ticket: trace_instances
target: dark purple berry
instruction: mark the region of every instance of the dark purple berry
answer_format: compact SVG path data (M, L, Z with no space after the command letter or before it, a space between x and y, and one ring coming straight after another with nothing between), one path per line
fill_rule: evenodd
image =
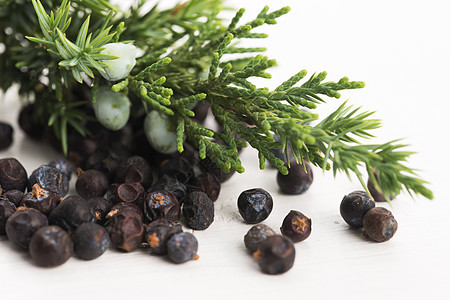
M368 211L365 215L363 219L364 235L377 242L384 242L390 240L394 235L399 225L390 211L382 207L374 207Z
M5 230L5 226L8 219L11 216L15 213L16 209L16 207L11 201L7 200L0 200L0 235L4 235L6 234Z
M63 159L59 159L61 160L57 160L51 161L48 165L57 169L66 177L68 181L70 181L73 170L74 172L74 167L72 163L70 161Z
M101 172L105 174L109 180L113 179L122 160L121 156L110 149L100 148L95 151L95 152L88 156L85 162L85 169L90 170L88 169L93 169Z
M13 128L10 124L3 122L0 121L0 150L2 150L6 149L12 144L13 140Z
M291 210L287 216L284 219L280 230L283 235L289 238L295 243L300 242L304 240L310 236L312 228L312 223L310 219L299 211Z
M149 192L151 192L157 190L164 190L170 192L175 195L180 205L184 202L187 193L187 189L185 185L175 178L165 174L159 178L157 182L150 187Z
M147 194L144 201L144 212L146 216L150 222L154 221L158 219L166 219L173 222L179 221L180 217L180 206L174 194L166 191L161 190L157 190Z
M19 113L18 122L20 127L27 135L29 137L37 140L42 138L44 131L44 125L36 120L35 108L36 104L29 104L23 107L22 107Z
M214 202L209 198L207 194L201 191L192 191L188 196L182 207L182 211L186 224L191 228L197 230L203 230L207 228L211 225L214 220Z
M171 261L177 263L183 263L194 259L194 260L198 258L197 252L198 250L198 242L194 235L186 232L182 232L174 235L170 238L167 244L168 256Z
M93 216L91 215L89 206L85 199L75 195L72 195L67 197L50 213L49 218L49 223L52 225L56 225L71 233L75 231L77 227L84 223L92 222Z
M160 219L148 224L146 230L144 238L145 242L147 243L152 254L163 255L167 254L167 243L170 237L175 234L182 232L182 228L180 224L173 224L166 220Z
M60 196L56 191L48 189L43 188L37 183L32 186L32 191L25 194L22 199L21 204L23 206L36 209L47 215L51 214L50 213L62 200Z
M116 200L119 202L138 203L140 199L144 196L145 192L143 187L141 183L137 182L133 182L135 183L123 183L117 186L117 187L115 191Z
M175 178L184 184L188 182L192 178L194 177L194 172L192 164L188 160L182 157L178 156L172 158L168 160L163 161L160 167L160 174L164 175L164 174Z
M149 188L153 180L152 170L150 165L146 159L140 156L132 156L122 161L117 170L115 181L119 183L132 182L140 182L145 189Z
M112 207L112 203L106 199L102 197L94 197L96 198L91 198L86 200L87 204L88 204L90 213L93 217L95 222L99 224L105 224L107 220L106 216L110 212Z
M218 180L216 176L210 173L202 173L194 178L191 183L192 187L190 188L194 189L198 189L203 192L207 194L209 198L213 201L216 201L219 196L221 188L221 184L219 180Z
M66 176L62 172L55 168L47 165L43 165L33 171L29 178L28 185L28 191L31 191L35 183L39 184L42 188L56 191L63 198L67 193L69 189L69 182Z
M26 170L23 166L17 159L13 158L5 158L0 160L0 185L3 191L3 192L11 190L18 190L24 192L27 186L28 182L28 178Z
M259 246L258 250L252 254L257 261L263 273L274 275L283 273L291 269L294 263L295 259L295 248L292 241L284 236L278 235L273 235L266 238Z
M29 252L33 262L42 267L55 267L63 264L71 257L73 250L73 245L69 234L61 228L57 226L47 226L41 228L35 233L31 239L29 247Z
M241 215L245 221L250 224L255 224L260 222L264 220L268 217L272 210L273 206L273 201L272 197L268 192L263 189L259 188L254 188L252 189L246 190L241 193L238 198L238 208Z
M9 217L5 225L6 234L9 240L14 244L22 248L28 248L30 240L34 233L40 228L48 225L48 220L46 216L38 210L31 208L23 208L17 211L13 215Z
M75 187L78 194L85 199L96 197L100 197L104 195L108 189L109 185L109 181L106 175L102 172L95 170L91 169L84 172L79 175L77 179Z
M362 222L365 214L371 209L375 207L375 203L369 196L366 192L362 191L355 191L343 197L340 206L340 213L345 222L352 227L359 228L363 226Z
M123 202L119 202L113 206L106 216L107 219L111 218L113 216L118 213L120 213L124 211L129 210L135 213L140 216L141 220L142 218L143 220L144 214L141 208L137 205L133 203Z
M97 258L103 254L108 248L110 243L108 234L106 230L101 226L95 223L84 223L78 227L75 231L73 236L74 252L78 258L85 260L91 260Z
M265 240L268 237L276 234L275 231L268 226L263 224L257 224L250 228L250 229L244 237L244 243L246 248L253 253L257 250L261 242Z
M143 237L144 232L144 228L142 224L142 218L136 213L130 210L125 210L112 216L108 225L107 229L109 233L111 244L116 248L122 251L127 252L131 252L140 247Z
M277 182L280 189L283 193L290 194L301 194L305 192L309 188L313 181L313 172L311 167L309 163L305 161L304 162L306 169L304 169L303 165L292 160L288 169L289 174L285 175L278 171L277 178Z
M0 195L0 199L7 200L11 201L16 207L20 206L24 193L18 190L9 190Z

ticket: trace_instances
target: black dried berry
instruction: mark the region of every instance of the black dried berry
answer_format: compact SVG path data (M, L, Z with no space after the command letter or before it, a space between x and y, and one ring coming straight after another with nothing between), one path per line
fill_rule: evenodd
M217 177L211 173L206 172L208 173L203 173L197 176L192 180L191 185L192 185L191 189L198 189L203 192L207 194L209 198L213 201L217 200L219 196L221 188L221 184Z
M87 204L88 204L90 213L93 217L94 221L99 224L105 224L107 220L106 216L110 212L112 207L112 203L106 199L102 197L94 197L96 198L91 198L86 200Z
M241 193L238 198L238 208L241 215L246 222L250 224L255 224L260 222L264 220L268 217L272 210L273 206L273 201L272 197L268 192L261 188L255 188L246 190Z
M390 240L394 235L399 225L390 211L382 207L374 207L368 211L365 215L363 219L364 235L377 242L384 242Z
M352 227L359 228L363 226L362 221L365 214L371 209L375 207L375 203L369 196L366 192L362 191L355 191L343 197L340 206L340 213L345 222Z
M27 186L28 182L28 178L26 170L23 166L17 159L13 158L5 158L0 160L0 185L3 191L18 190L24 192Z
M207 194L201 191L192 191L188 196L188 197L184 203L182 209L183 215L186 223L190 228L198 230L203 230L207 228L211 225L214 220L214 202L209 198Z
M117 186L115 193L116 200L119 202L138 203L140 199L144 196L145 192L143 187L141 183L137 182L133 182L135 183L123 183Z
M107 229L109 233L111 244L116 248L122 251L127 252L131 252L140 247L142 240L143 240L144 228L142 224L142 218L136 213L130 210L125 210L112 216L108 225Z
M6 234L9 240L16 245L23 248L28 248L30 240L34 233L40 228L48 225L48 220L46 216L42 213L35 209L31 208L23 208L17 211L13 215L9 217L5 225Z
M111 218L113 216L118 213L128 210L129 210L137 214L142 220L144 216L144 214L141 208L137 205L133 203L121 202L119 202L113 206L106 216L107 219Z
M73 170L74 172L74 167L72 163L70 161L63 159L58 159L60 160L55 160L51 161L48 165L57 169L65 176L66 176L67 180L70 181Z
M166 191L161 190L157 190L147 194L144 201L144 212L146 216L150 222L154 221L158 219L166 219L170 221L179 221L180 217L180 206L175 196L171 193Z
M175 178L164 174L164 175L160 177L156 183L151 186L148 192L151 192L157 190L164 190L170 192L175 195L180 205L184 202L187 193L187 189L185 185Z
M15 213L16 209L16 207L11 201L7 200L0 200L0 235L4 235L6 234L5 230L5 226L7 221L9 217Z
M11 190L4 192L1 196L0 194L0 199L8 200L12 202L16 207L20 206L24 193L18 190Z
M284 236L278 235L273 235L266 238L260 245L257 251L253 253L253 256L257 261L263 273L274 275L283 273L291 269L294 263L295 259L295 248L292 241Z
M91 260L97 258L103 254L108 248L110 243L108 234L106 230L101 226L95 223L84 223L78 227L75 231L73 236L74 252L80 259L87 260Z
M257 250L261 242L265 240L268 237L276 234L275 231L268 226L263 224L257 224L250 228L250 229L244 237L244 243L246 248L253 253Z
M165 175L176 178L178 180L183 183L187 183L194 176L194 172L192 164L186 159L178 156L179 157L174 157L168 160L164 160L160 168L160 174Z
M73 250L73 245L69 234L61 228L57 226L48 226L41 228L35 233L31 239L29 247L29 252L33 262L42 267L55 267L63 264L71 257Z
M146 190L149 188L153 180L152 170L150 165L144 157L138 156L132 156L122 161L117 170L115 181L119 183L132 182L140 182Z
M284 219L280 230L283 235L291 239L294 243L302 241L309 237L311 233L312 225L311 219L310 219L302 213L298 211L291 210L287 216Z
M186 232L182 232L174 235L170 238L167 244L168 256L171 261L177 263L183 263L194 259L194 260L198 258L197 252L198 250L198 242L194 235L190 233Z
M31 191L33 186L37 183L43 188L56 191L63 198L67 193L69 189L69 182L66 176L62 172L55 168L47 165L43 165L33 171L29 178L28 185L28 191Z
M27 207L36 209L47 215L51 214L50 213L62 200L60 196L56 191L42 188L38 183L34 184L31 192L24 194L23 199L22 197L21 205Z
M13 140L13 127L9 124L4 122L0 122L0 150L2 150L6 149L12 144Z
M280 189L283 193L290 194L301 194L308 190L313 181L313 172L311 167L308 162L304 161L306 168L306 172L302 164L292 161L291 160L288 170L289 174L284 175L280 172L277 173L277 182Z
M49 218L49 223L52 225L56 225L71 233L75 231L77 227L84 223L92 222L93 216L91 215L89 206L85 200L79 196L72 195L67 197L50 213Z
M144 238L145 242L147 243L152 254L163 255L167 254L167 243L170 237L175 234L182 232L182 228L180 224L173 224L166 220L161 219L153 222L147 225L147 227Z
M92 169L81 173L78 177L76 183L75 187L78 194L85 199L96 197L100 197L104 195L108 189L109 185L109 181L106 175L102 172Z

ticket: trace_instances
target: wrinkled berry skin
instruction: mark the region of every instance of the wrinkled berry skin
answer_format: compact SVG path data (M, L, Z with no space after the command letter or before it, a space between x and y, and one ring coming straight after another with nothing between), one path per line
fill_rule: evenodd
M40 228L33 236L30 241L29 250L30 255L34 263L43 267L55 267L63 264L71 257L73 250L73 245L69 234L61 228L57 226L45 226L47 227Z
M117 188L115 191L115 196L117 201L121 202L136 203L141 202L145 192L143 187L141 183L137 182L133 182L135 183L123 183L117 186Z
M12 144L13 140L13 127L9 124L4 122L0 122L0 151L6 149Z
M192 183L191 183L193 187L198 189L203 192L207 194L209 198L213 201L217 200L219 196L221 188L221 184L217 177L211 173L202 173L193 179Z
M109 218L116 214L124 211L129 210L137 214L142 219L144 218L144 214L141 208L135 204L134 203L120 202L119 202L112 207L109 213L108 213L106 217Z
M72 163L64 159L59 159L61 160L54 160L50 162L49 163L48 165L57 169L65 176L66 176L67 180L70 181L72 173L74 169L74 167Z
M25 206L31 208L37 209L46 215L49 215L52 210L60 203L61 199L60 195L56 191L48 189L41 188L38 183L33 186L33 187L31 192L27 193L22 197L21 206Z
M173 222L179 221L180 217L180 206L175 196L171 193L166 191L161 190L157 190L147 194L144 201L144 212L146 216L150 222L159 219L166 219Z
M96 198L92 198L85 200L88 204L90 213L93 217L94 221L99 224L105 224L107 220L106 216L110 211L112 207L112 203L106 199L102 197L94 197Z
M167 254L167 243L170 237L171 237L175 234L182 232L182 228L180 224L173 224L166 220L160 219L148 224L146 230L144 238L145 242L147 243L152 254L163 255Z
M340 206L340 213L345 222L352 227L357 228L363 227L362 221L365 214L371 209L375 207L375 203L369 196L366 192L362 191L355 191L343 197Z
M183 205L182 211L186 223L190 228L198 230L203 230L209 227L213 223L214 219L214 202L209 198L207 194L201 191L192 191L189 195Z
M121 183L130 182L140 182L145 189L149 188L153 180L152 170L150 165L144 157L138 156L131 156L120 163L118 168L116 174L115 182Z
M32 208L28 208L24 210L18 211L8 218L5 227L6 234L9 240L16 245L22 248L28 249L29 244L31 238L35 232L39 229L43 227L48 226L48 221L46 216L37 210Z
M24 193L18 190L11 190L4 192L1 196L0 194L0 199L7 200L11 201L16 207L20 206Z
M306 172L301 164L294 161L290 161L290 167L288 167L288 174L284 175L280 172L278 172L277 177L277 182L280 189L283 193L293 195L297 194L301 194L308 190L313 181L313 172L311 167L309 163L305 161Z
M382 207L374 207L368 211L365 215L363 219L364 235L377 242L384 242L390 240L394 235L399 225L390 211Z
M295 248L292 241L284 236L278 235L273 235L266 238L260 245L257 251L253 253L253 256L257 261L262 272L267 274L274 275L281 274L291 269L294 263L295 259Z
M178 264L186 262L195 258L198 250L198 242L194 235L190 233L186 232L182 232L174 235L170 238L167 244L168 252L168 256L171 261Z
M78 194L85 199L96 197L100 197L104 195L108 189L109 185L109 181L106 175L102 172L94 169L90 169L82 173L77 179L75 187Z
M186 185L185 185L175 178L165 174L159 178L157 182L150 187L149 192L157 190L164 190L173 193L176 197L180 205L183 203L187 195L187 190Z
M169 176L175 178L184 184L188 182L194 175L193 165L186 159L182 157L178 156L179 157L174 157L166 161L163 161L160 167L160 173L164 175L164 174Z
M84 223L92 222L93 216L91 215L89 206L85 200L79 196L72 195L67 197L50 213L49 218L49 223L52 225L56 225L69 232L69 233L73 233L77 227Z
M107 228L110 238L111 244L119 250L126 252L130 252L136 250L141 244L143 237L144 232L144 228L142 224L142 218L136 213L130 210L125 210L121 212L116 214L111 218Z
M290 238L294 243L300 242L304 240L310 236L312 227L312 221L302 213L298 211L291 210L284 220L280 229L281 233L286 237Z
M24 192L27 186L28 182L28 178L26 170L23 166L17 159L13 158L5 158L0 160L0 185L4 191L14 190L18 190Z
M244 243L246 248L252 253L256 251L261 243L263 241L268 237L276 234L275 231L268 226L264 224L257 224L250 228L250 229L244 237Z
M55 168L47 165L43 165L33 171L29 178L28 187L28 191L31 191L34 184L39 184L43 188L56 191L63 198L67 193L69 189L69 182L66 176L62 172Z
M273 201L272 197L268 192L263 189L259 188L254 188L242 192L238 198L238 208L241 215L245 221L249 224L255 224L260 222L264 220L268 217L272 210L273 206Z
M110 243L109 236L106 230L101 226L95 223L84 223L75 230L73 237L74 252L78 258L85 260L92 260L102 255L108 248Z
M11 216L15 213L16 209L16 207L11 201L7 200L0 200L0 235L4 235L6 234L5 230L5 226L8 219Z

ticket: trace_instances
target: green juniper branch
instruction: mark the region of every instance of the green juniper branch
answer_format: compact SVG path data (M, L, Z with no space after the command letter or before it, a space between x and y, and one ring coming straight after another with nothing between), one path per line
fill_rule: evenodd
M325 103L325 97L340 98L340 90L364 88L364 83L343 78L336 82L326 82L326 71L307 77L307 71L303 70L292 76L273 90L257 87L251 81L252 77L272 78L267 70L276 65L276 61L255 52L264 52L264 47L241 47L236 43L241 39L265 39L267 34L253 32L254 28L267 24L276 24L276 19L289 11L288 6L271 12L265 6L253 21L239 25L244 9L239 9L226 27L219 13L224 0L191 0L162 11L156 6L144 12L145 0L139 1L126 12L114 7L106 0L73 1L35 0L29 2L0 0L0 25L12 29L0 32L0 41L6 45L6 50L0 54L0 89L5 90L17 82L22 93L36 93L36 115L54 128L63 145L63 151L67 153L67 131L69 126L84 136L89 134L83 122L90 117L80 107L96 101L99 87L110 86L100 75L117 57L100 53L105 45L111 42L132 41L142 52L130 74L112 85L111 90L133 99L148 112L151 108L169 116L176 122L176 149L182 152L185 139L197 148L201 159L208 157L224 170L244 171L236 149L248 143L257 150L261 169L267 160L284 174L288 171L287 166L267 149L283 147L288 157L288 147L296 160L302 163L307 161L325 170L355 174L364 187L362 170L366 172L386 196L396 194L403 190L430 198L434 196L425 186L427 182L419 178L414 170L404 164L412 152L402 150L407 146L394 141L379 145L362 144L361 140L373 137L371 131L380 126L380 120L370 119L372 112L361 112L344 103L334 112L314 126L309 124L320 117L312 111L320 104ZM216 119L223 125L223 131L216 132L193 121L193 106L200 102L209 102ZM71 90L81 85L89 91L91 98L79 99L72 97ZM278 135L282 142L275 142L274 135ZM377 172L378 180L373 176L373 171Z

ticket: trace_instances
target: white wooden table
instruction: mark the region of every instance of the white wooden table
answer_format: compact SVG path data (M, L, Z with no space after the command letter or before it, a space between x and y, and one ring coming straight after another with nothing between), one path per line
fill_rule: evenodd
M273 87L301 69L307 69L310 73L328 70L329 80L337 81L342 76L366 82L366 88L356 91L344 92L341 100L332 99L317 109L322 118L348 98L351 104L378 112L373 117L382 119L384 127L376 131L376 143L403 137L417 154L411 157L409 165L421 170L420 174L430 182L436 199L431 201L418 197L414 200L407 194L402 194L389 204L377 204L392 210L399 224L398 232L390 242L377 243L366 240L361 231L349 229L339 214L339 204L344 195L361 188L355 178L351 181L341 173L335 178L330 174L314 168L314 183L305 194L298 196L280 195L275 179L275 169L258 170L256 152L247 148L241 156L247 172L234 176L225 183L215 207L215 221L208 230L193 232L199 241L199 260L178 265L140 250L127 254L110 250L97 260L87 262L74 258L58 268L46 269L34 267L26 252L18 251L4 237L0 237L0 299L137 299L285 299L294 297L301 299L449 299L450 239L450 200L446 189L449 185L448 132L448 111L450 75L450 2L433 0L427 2L419 1L316 1L232 1L228 2L232 7L247 7L248 18L257 14L266 2L273 9L289 5L293 11L280 19L278 25L263 28L270 36L268 41L258 41L268 47L267 56L277 59L279 66L272 70L273 82L255 81L258 85ZM278 230L285 215L292 209L300 210L312 219L313 231L309 239L295 245L297 255L294 267L284 275L272 276L263 274L244 247L243 237L251 226L243 223L236 206L237 198L242 191L253 187L262 187L271 193L274 199L274 210L264 223ZM29 172L60 155L46 146L27 139L15 124L15 141L11 148L0 152L0 158L12 156L18 158ZM18 109L16 95L12 90L0 101L0 121L16 122Z

